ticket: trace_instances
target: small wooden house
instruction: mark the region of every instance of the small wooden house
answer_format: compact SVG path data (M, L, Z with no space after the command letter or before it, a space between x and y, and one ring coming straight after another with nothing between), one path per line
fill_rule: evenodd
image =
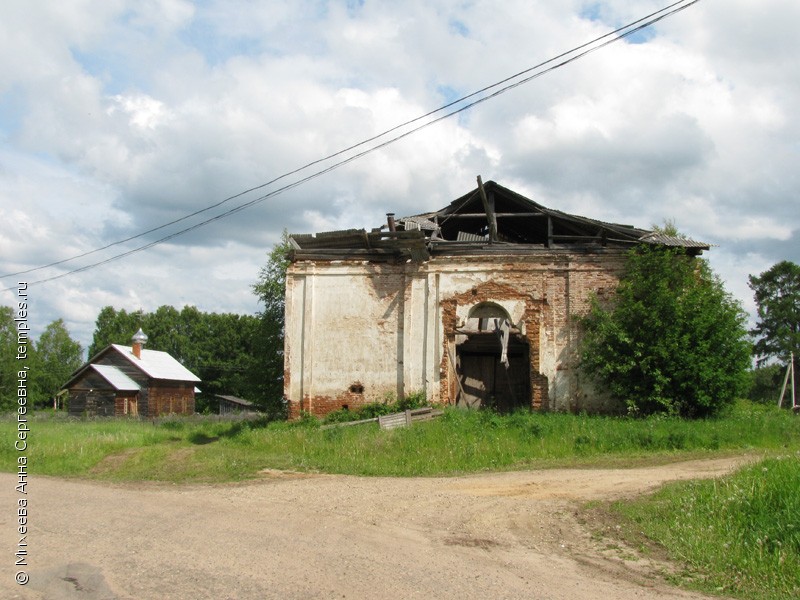
M219 415L242 414L247 414L256 413L257 410L253 403L247 400L231 395L216 395L216 397L219 401Z
M97 354L77 370L63 387L69 393L68 408L69 414L75 416L130 416L153 417L171 414L193 414L195 410L195 385L201 380L166 352L142 349L147 337L140 329L132 339L132 347L112 344Z

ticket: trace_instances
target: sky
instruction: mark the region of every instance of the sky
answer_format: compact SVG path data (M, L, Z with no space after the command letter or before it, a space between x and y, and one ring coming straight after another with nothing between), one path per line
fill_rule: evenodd
M88 347L100 308L153 311L162 305L195 306L203 311L255 314L260 308L251 288L282 230L298 233L381 226L388 211L401 216L437 210L476 186L476 176L495 181L547 207L602 220L649 228L670 222L689 237L714 245L705 256L725 287L752 316L755 308L747 279L786 259L800 264L800 36L800 4L795 0L701 0L633 35L552 70L528 71L537 76L492 98L484 91L478 104L432 123L443 111L331 159L323 159L540 64L667 6L671 0L407 0L296 1L292 0L68 0L61 2L0 2L0 277L0 305L16 306L19 283L26 283L32 337L60 317L76 340Z

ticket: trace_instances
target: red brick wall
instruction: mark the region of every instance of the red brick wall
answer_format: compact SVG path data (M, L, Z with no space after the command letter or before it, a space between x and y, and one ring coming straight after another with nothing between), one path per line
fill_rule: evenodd
M365 398L363 392L358 391L359 387L363 391L363 386L358 381L349 386L347 390L333 397L327 396L304 397L302 402L289 402L289 418L294 419L299 418L304 411L313 416L321 417L326 415L331 412L347 407L348 410L356 410L363 406L373 401Z

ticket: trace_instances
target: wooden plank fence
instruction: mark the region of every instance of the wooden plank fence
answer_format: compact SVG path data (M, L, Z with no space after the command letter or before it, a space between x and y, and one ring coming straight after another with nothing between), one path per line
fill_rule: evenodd
M328 429L338 427L343 427L359 425L368 423L377 422L379 418L375 417L361 420L340 422L341 423L334 423L323 425L319 429Z
M408 426L417 421L427 420L443 415L443 410L435 410L430 407L426 407L424 408L414 409L388 415L380 416L378 419L379 425L381 429L391 429Z
M358 425L375 422L378 422L380 429L391 429L408 426L415 422L419 421L428 420L442 415L444 411L430 407L413 409L369 419L329 424L322 426L321 429L327 429L335 427L341 427Z

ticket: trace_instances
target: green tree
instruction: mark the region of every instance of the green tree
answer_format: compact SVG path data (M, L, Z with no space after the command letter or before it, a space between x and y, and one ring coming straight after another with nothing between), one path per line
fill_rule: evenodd
M35 384L38 389L39 403L50 400L67 381L72 373L82 365L83 351L81 344L71 338L63 320L59 319L48 325L35 344L36 353L35 358L36 371L34 375Z
M792 353L797 357L800 353L800 266L788 261L781 261L758 276L749 275L749 284L754 293L757 309L758 321L755 328L750 332L755 338L754 352L760 363L772 358L779 360L782 364L787 364Z
M751 349L746 338L745 313L726 291L704 260L690 257L682 250L648 246L631 250L611 307L604 307L596 298L583 324L582 367L595 376L600 386L614 397L625 402L630 413L640 415L662 413L693 417L713 415L742 395L746 388Z
M197 372L204 382L202 386L204 400L211 409L216 407L215 394L232 394L259 404L258 390L253 388L247 378L247 373L252 363L253 345L253 330L258 324L257 317L250 315L240 315L231 313L213 314L204 314L199 324L202 331L197 342L193 347L199 358Z
M11 307L0 306L0 410L5 411L15 407L17 402L16 398L18 362L16 359L17 331L14 322L15 312Z
M785 368L777 364L765 364L767 365L758 366L751 371L748 398L754 402L766 404L774 404L779 397L779 393L781 389L785 373Z
M16 309L3 306L0 310L0 411L16 410L18 403L18 390L19 374L26 367L26 376L25 393L28 409L31 409L43 399L38 383L43 372L39 362L34 341L25 331L25 360L18 360L18 351L20 339L17 323L14 319L18 316Z
M111 344L130 345L132 335L144 325L145 315L141 310L129 313L122 309L118 311L110 306L102 308L96 320L92 342L89 347L88 354L90 358Z
M675 222L673 219L665 219L663 226L653 225L651 228L654 232L663 234L664 235L684 239L688 237L679 231Z
M255 335L257 340L254 346L253 363L249 372L251 383L258 391L258 396L266 408L275 414L283 412L283 365L284 343L286 272L289 265L291 247L288 233L284 230L279 242L275 244L268 257L266 265L260 270L257 282L253 285L253 290L265 307L259 314L259 324Z
M38 340L28 339L25 366L29 367L26 390L29 408L48 405L51 398L69 378L70 374L82 364L82 350L80 344L71 338L62 319L58 319L48 325ZM18 334L14 319L16 315L13 308L2 306L0 310L0 410L16 409L17 403L18 372L23 365L17 358Z
M260 269L257 283L253 286L253 290L264 305L264 309L261 314L269 316L283 328L286 282L286 272L290 263L289 257L291 248L288 232L284 230L279 241L270 252L266 265Z

